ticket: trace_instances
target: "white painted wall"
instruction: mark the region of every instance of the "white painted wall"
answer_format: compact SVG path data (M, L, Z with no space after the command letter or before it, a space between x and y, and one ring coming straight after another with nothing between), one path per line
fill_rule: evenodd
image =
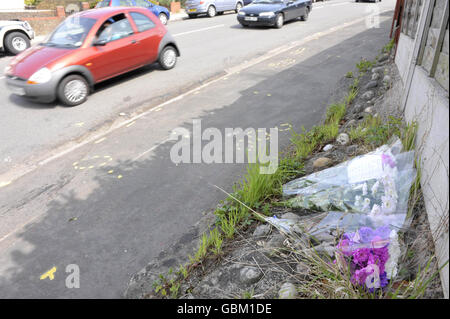
M23 10L24 8L24 0L0 0L0 10L7 10L18 9Z
M401 32L398 44L395 61L404 85L403 99L404 115L407 122L416 121L418 125L418 130L416 138L416 149L421 165L421 185L424 197L429 222L435 245L435 251L440 267L449 260L449 94L435 79L430 77L422 66L416 64L421 35L424 31L425 22L429 1L422 8L418 31L414 40ZM447 265L440 273L441 281L445 298L449 298L449 266Z
M405 118L407 122L417 121L418 127L416 146L421 162L421 184L431 230L435 243L435 252L437 256L439 267L443 265L449 258L449 99L448 94L434 79L429 77L424 69L420 66L416 66L414 72L405 110ZM447 265L441 272L441 279L445 297L449 299L449 266Z

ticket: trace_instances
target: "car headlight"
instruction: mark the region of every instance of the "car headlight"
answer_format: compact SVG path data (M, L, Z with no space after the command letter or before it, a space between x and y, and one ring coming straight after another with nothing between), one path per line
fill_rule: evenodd
M27 83L30 84L42 84L47 82L50 81L50 80L52 76L51 71L47 68L45 67L40 69L36 72L28 79Z
M245 14L245 12L241 11L240 12L239 10L238 15L244 16Z
M261 17L269 17L274 16L274 12L263 12L258 15Z
M5 75L9 75L12 71L12 67L13 66L9 65L5 67L4 72Z

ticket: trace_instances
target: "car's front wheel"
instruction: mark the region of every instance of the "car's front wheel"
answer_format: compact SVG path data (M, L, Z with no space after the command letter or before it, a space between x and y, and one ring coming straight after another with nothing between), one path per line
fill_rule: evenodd
M217 12L215 7L213 6L209 6L208 11L207 9L207 14L209 17L213 17L216 16Z
M164 13L160 13L159 15L159 19L160 21L163 25L167 25L168 21L168 16Z
M175 48L171 46L166 46L163 50L160 55L159 62L162 68L166 70L172 69L176 64L177 60L177 52Z
M60 83L57 90L57 95L60 101L64 104L68 106L76 106L81 104L85 102L89 94L89 86L85 78L79 75L73 74L75 75L70 75L64 78Z
M5 37L5 41L4 43L6 51L12 54L16 55L22 52L28 48L30 47L30 41L27 36L20 32L11 32Z
M284 23L284 18L283 14L279 13L280 14L277 14L275 21L275 28L282 28L282 27Z

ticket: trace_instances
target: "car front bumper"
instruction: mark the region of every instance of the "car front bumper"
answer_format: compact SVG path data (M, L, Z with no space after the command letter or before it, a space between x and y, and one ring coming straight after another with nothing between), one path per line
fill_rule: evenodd
M245 16L239 16L238 14L237 18L239 22L240 23L245 25L254 26L271 26L275 25L276 21L276 15L269 17L251 17L258 19L255 21L251 21L244 19L249 17Z
M53 102L56 98L56 92L57 82L53 81L52 80L46 83L40 84L28 84L26 80L12 76L7 75L6 78L6 83L9 90L14 94L39 102L48 103Z

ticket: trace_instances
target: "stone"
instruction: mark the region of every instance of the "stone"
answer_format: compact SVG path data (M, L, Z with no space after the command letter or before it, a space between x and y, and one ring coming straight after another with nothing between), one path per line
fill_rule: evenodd
M372 70L372 73L378 72L376 73L383 72L384 70L384 66L381 66L377 67L372 68L371 72Z
M335 248L327 243L321 243L321 244L315 247L314 248L317 253L325 254L329 256L329 257L333 257L334 255Z
M250 285L253 284L257 282L262 278L263 274L258 268L252 267L245 267L241 269L240 274L240 282L246 285Z
M387 84L391 83L391 77L389 75L385 75L383 78L383 83L387 83Z
M368 107L364 109L364 112L367 113L372 113L372 108L370 107Z
M318 241L321 242L334 243L335 239L335 237L330 234L326 232L322 232L313 236L313 239Z
M356 104L353 109L353 110L354 113L358 113L362 112L363 108L363 105L359 104Z
M358 146L356 145L351 145L346 148L346 153L350 155L356 154L358 149Z
M296 265L296 276L297 276L304 280L308 279L310 272L310 268L303 263L302 264L301 262Z
M270 226L271 225L265 224L258 226L253 233L253 236L256 237L260 237L267 236L270 232L271 229Z
M389 56L388 54L383 54L378 60L378 62L383 62L387 60L388 60Z
M371 80L371 81L375 81L379 79L380 78L380 74L375 72L376 73L372 73Z
M287 219L295 221L299 220L301 218L296 214L292 213L288 212L290 213L286 213L281 216L282 219Z
M275 255L280 252L284 248L283 244L285 239L283 235L279 233L278 233L274 235L273 236L269 241L265 243L264 248L264 252L267 256L271 257Z
M371 100L374 96L374 92L371 90L367 91L362 95L362 97L363 99L367 100Z
M364 86L364 90L365 88L366 90L372 88L374 88L378 86L378 82L375 80L369 82ZM379 73L374 73L377 74Z
M351 120L346 123L345 124L343 127L344 130L347 130L345 129L357 126L357 121L354 119Z
M332 144L328 144L326 145L325 145L323 149L324 151L328 151L332 149L333 149L334 146Z
M279 299L294 299L296 298L298 294L295 285L289 282L286 282L281 285L278 295Z
M342 134L339 134L336 140L336 142L340 144L341 145L347 145L349 143L350 139L348 135L349 134L344 133L340 133Z
M313 168L319 168L326 167L332 163L332 160L329 158L325 157L321 157L317 159L313 162Z

